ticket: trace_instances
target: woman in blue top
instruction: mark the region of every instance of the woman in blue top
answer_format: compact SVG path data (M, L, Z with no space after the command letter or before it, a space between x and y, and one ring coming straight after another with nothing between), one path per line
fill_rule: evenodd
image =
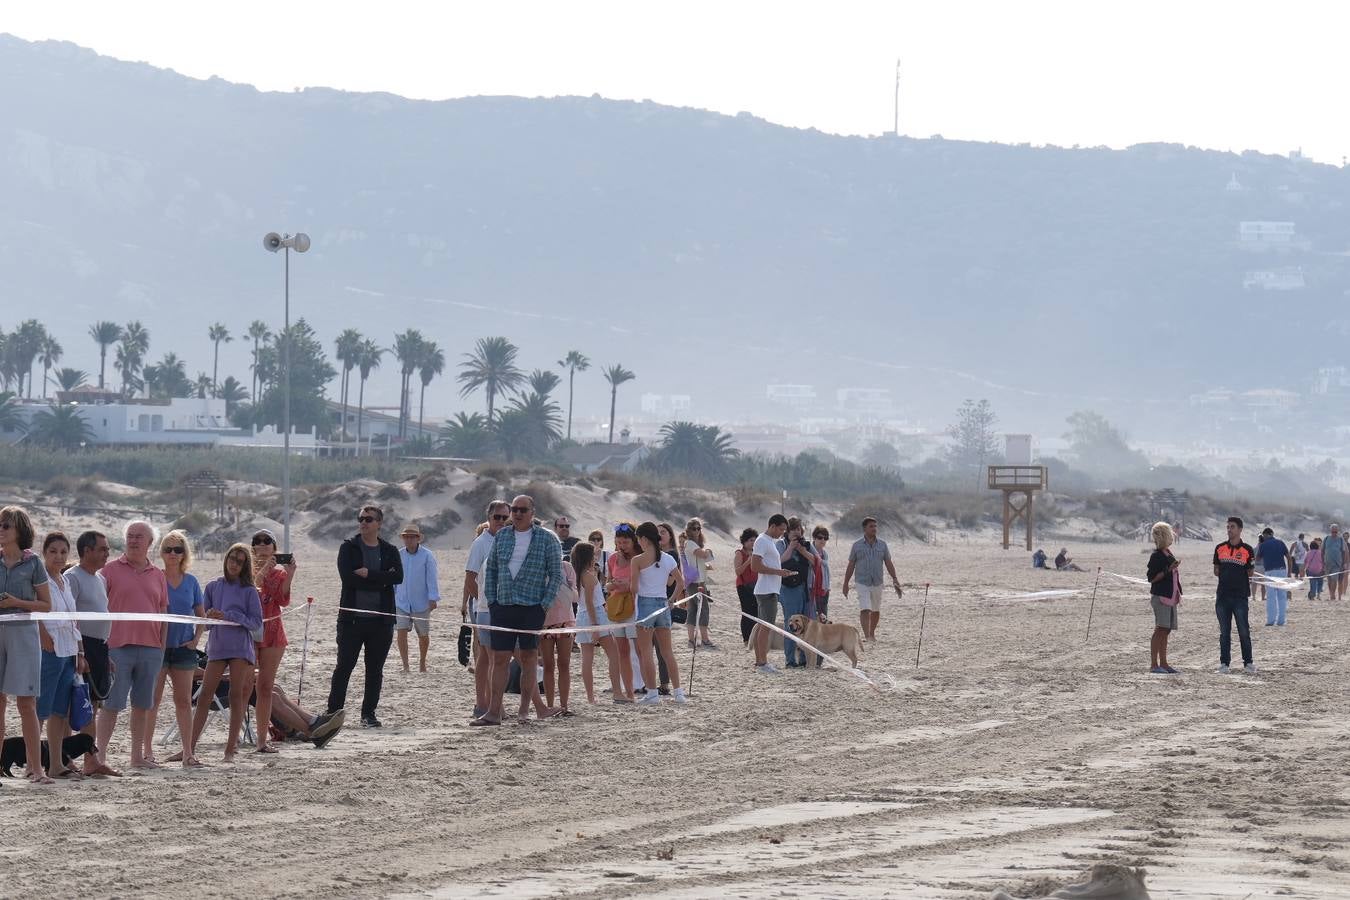
M213 625L208 642L208 661L202 681L201 697L212 698L227 667L229 672L230 721L224 756L226 762L233 762L236 754L239 734L248 710L248 700L253 688L253 676L257 658L252 632L262 627L263 617L260 594L255 587L251 548L236 542L226 552L223 565L224 575L208 584L204 592L205 618L221 620L221 624ZM197 705L193 722L194 735L204 728L210 705L204 702Z
M6 616L18 613L50 611L51 604L48 578L42 558L30 552L35 540L35 531L27 512L18 506L7 506L0 510L0 694L15 696L26 750L29 779L40 784L54 784L41 765L40 723L37 714L41 664L41 649L38 623L31 621L6 623ZM0 738L3 738L3 705L0 705Z
M163 666L157 684L154 702L144 740L143 756L147 763L157 764L153 756L153 736L166 678L171 682L176 719L182 743L181 762L184 768L202 767L192 752L195 742L191 727L193 711L191 703L194 673L197 667L197 649L204 626L181 623L168 623ZM168 533L161 539L160 552L168 588L168 614L204 617L203 592L197 578L188 572L192 561L192 554L186 534L178 529Z

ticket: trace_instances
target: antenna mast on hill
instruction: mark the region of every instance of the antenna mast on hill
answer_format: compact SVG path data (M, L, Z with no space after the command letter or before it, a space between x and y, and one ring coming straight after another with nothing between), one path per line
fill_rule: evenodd
M894 101L894 135L898 138L899 104L900 82L901 71L900 73L900 60L897 58L896 67L896 71Z

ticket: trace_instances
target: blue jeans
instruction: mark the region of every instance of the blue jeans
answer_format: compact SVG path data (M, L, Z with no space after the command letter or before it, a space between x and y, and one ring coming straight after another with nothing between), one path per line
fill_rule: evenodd
M804 584L796 587L782 586L779 597L779 601L783 614L783 626L786 631L791 615L805 615L806 595L806 588ZM785 660L788 665L805 665L805 652L798 647L795 641L785 637L784 644Z
M1309 576L1309 598L1312 599L1316 598L1321 594L1324 583L1324 576L1316 575Z
M1229 665L1231 658L1231 633L1232 621L1236 622L1243 664L1251 664L1253 660L1252 649L1248 619L1248 597L1219 595L1216 599L1216 613L1219 623L1219 644L1221 665Z
M1266 597L1266 625L1285 625L1289 595L1287 590L1267 586ZM1287 571L1282 568L1273 570L1267 570L1266 575L1273 578L1282 578L1287 577Z

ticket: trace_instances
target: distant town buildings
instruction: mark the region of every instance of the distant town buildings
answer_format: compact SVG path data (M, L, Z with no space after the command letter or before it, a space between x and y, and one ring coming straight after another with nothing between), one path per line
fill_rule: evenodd
M1249 271L1244 274L1243 287L1248 290L1281 291L1295 291L1305 288L1306 284L1302 268L1290 266L1277 269Z
M1295 241L1295 223L1287 221L1243 221L1239 223L1238 243L1245 248L1257 250L1278 247L1287 247Z

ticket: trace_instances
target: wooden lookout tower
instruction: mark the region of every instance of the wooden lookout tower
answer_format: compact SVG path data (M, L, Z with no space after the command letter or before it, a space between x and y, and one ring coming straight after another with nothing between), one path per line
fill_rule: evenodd
M1031 436L1010 434L1005 436L1006 444L1005 457L1010 464L988 466L988 489L1003 491L1003 548L1008 549L1010 545L1010 535L1013 524L1020 519L1025 522L1027 551L1033 550L1034 510L1034 494L1048 487L1048 472L1044 466L1031 465Z

